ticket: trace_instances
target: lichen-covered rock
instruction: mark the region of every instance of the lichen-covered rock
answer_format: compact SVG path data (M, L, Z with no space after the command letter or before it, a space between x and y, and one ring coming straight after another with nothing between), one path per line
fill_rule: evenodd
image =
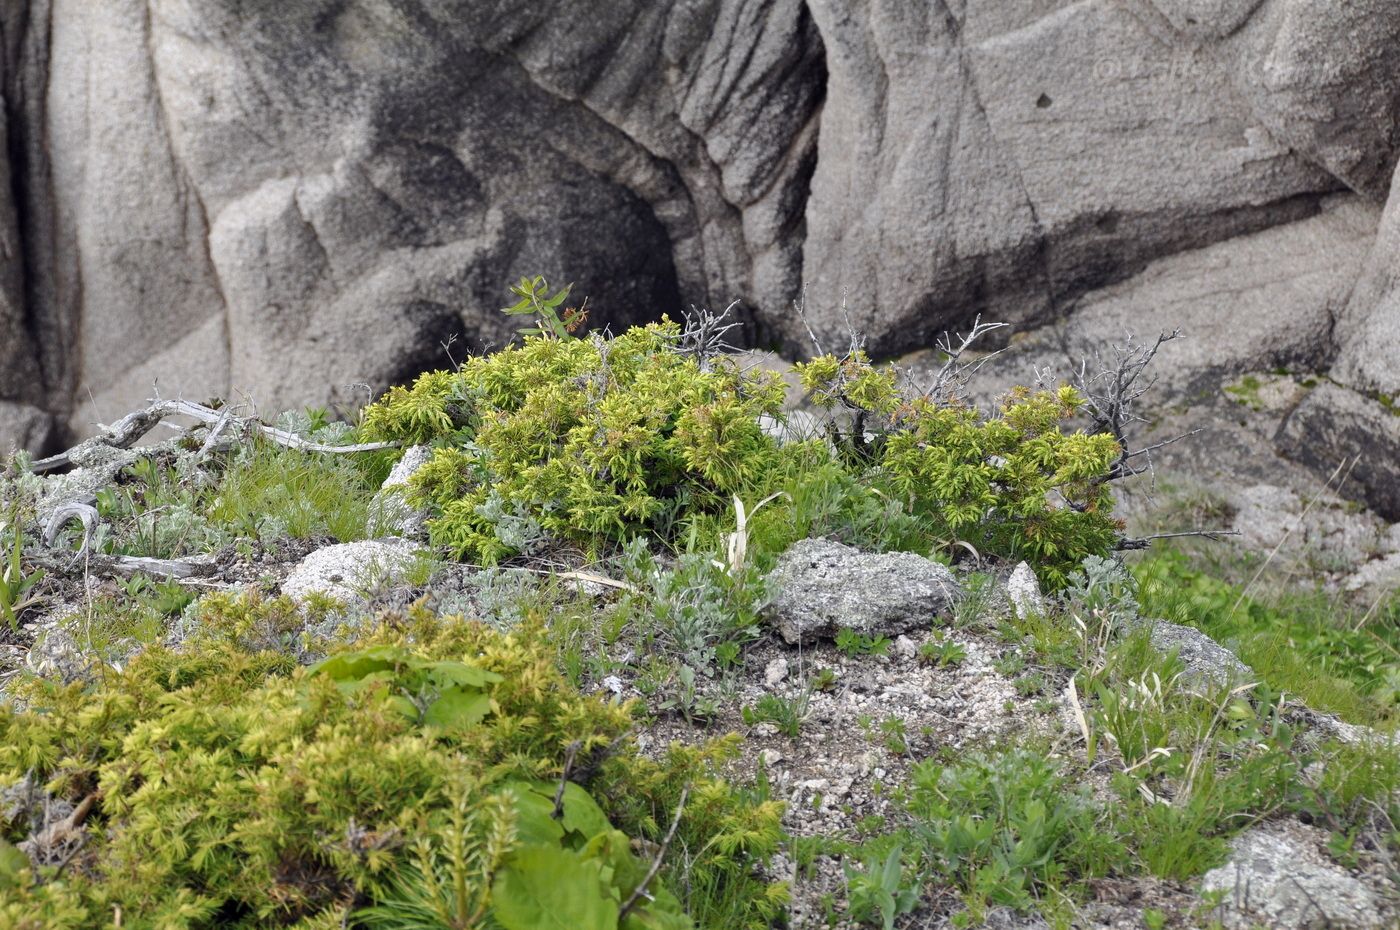
M1241 684L1252 679L1253 671L1230 651L1199 630L1163 620L1145 620L1151 627L1150 634L1152 645L1161 653L1176 653L1183 666L1184 680L1198 688L1216 688Z
M1400 420L1386 398L1376 397L1329 382L1323 382L1311 391L1284 423L1278 437L1279 446L1286 455L1322 475L1348 474L1344 483L1351 495L1360 495L1376 513L1389 521L1400 521Z
M870 554L834 541L814 539L797 542L785 552L768 578L773 594L763 613L789 644L806 643L835 636L841 629L851 629L865 635L891 637L933 624L938 617L947 615L960 595L958 584L946 566L913 553Z
M418 547L406 540L388 539L337 544L319 549L306 556L288 575L282 584L282 593L298 601L304 601L313 594L321 594L349 604L366 602L374 588L396 583L416 560Z
M1317 851L1327 838L1316 829L1285 821L1253 828L1235 839L1231 858L1226 864L1207 873L1202 882L1202 892L1223 895L1219 908L1210 914L1231 930L1379 930L1394 926L1387 904L1372 889Z

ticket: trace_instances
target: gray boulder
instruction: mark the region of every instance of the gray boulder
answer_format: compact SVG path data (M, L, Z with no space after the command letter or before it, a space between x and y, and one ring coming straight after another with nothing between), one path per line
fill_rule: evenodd
M1276 441L1284 454L1320 475L1347 474L1345 486L1349 495L1359 495L1380 516L1391 521L1400 521L1400 413L1380 400L1330 382L1324 382L1311 391L1282 425Z
M1362 390L1400 396L1400 276L1395 272L1400 259L1400 192L1394 184L1371 249L1355 285L1338 316L1336 339L1339 349L1333 374L1341 383Z
M803 644L834 636L844 628L869 636L894 637L913 630L930 628L939 617L948 615L961 592L951 572L941 564L912 553L870 554L840 543L822 539L811 539L798 542L785 552L768 579L772 591L763 613L789 644Z
M1222 895L1222 903L1213 915L1229 930L1373 930L1394 926L1394 915L1378 893L1318 852L1327 837L1317 829L1286 821L1254 827L1235 839L1230 862L1205 874L1201 891Z
M1198 688L1213 689L1246 683L1252 679L1253 671L1230 651L1199 630L1163 620L1144 620L1149 625L1152 645L1161 653L1176 653L1183 666L1183 677L1186 682Z

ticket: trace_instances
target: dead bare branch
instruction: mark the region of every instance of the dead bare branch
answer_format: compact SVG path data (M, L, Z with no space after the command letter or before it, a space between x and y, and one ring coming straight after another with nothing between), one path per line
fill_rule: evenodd
M618 921L620 925L629 913L646 894L647 889L660 870L666 853L677 831L688 798L689 786L685 786L682 791L670 826L658 849L649 869L645 876L619 910Z
M727 334L742 325L737 322L727 322L732 312L740 303L736 300L717 315L706 309L695 309L683 312L683 326L680 339L674 351L692 357L703 366L717 356L738 352L737 348L726 341Z
M803 325L815 351L815 356L822 356L826 354L809 321L806 312L807 286L804 284L801 297L793 301L794 311Z
M187 417L213 427L217 433L235 422L241 427L255 430L270 440L286 447L308 452L335 454L372 451L398 447L398 442L378 442L339 446L313 442L287 431L246 418L236 417L203 405L183 400L156 400L147 408L130 413L95 437L64 452L32 463L30 467L35 474L43 474L78 463L82 450L96 446L105 446L116 449L128 449L168 417Z
M75 519L81 522L84 530L81 545L73 560L75 564L87 554L93 536L100 521L99 512L89 504L75 501L71 501L62 504L53 510L45 524L43 532L44 544L50 548L54 545L59 533L66 524Z
M983 323L980 314L974 319L972 327L966 334L956 334L947 330L938 338L935 347L946 357L942 366L925 385L913 385L912 375L907 379L919 395L932 400L943 400L951 393L964 387L970 377L989 361L1005 350L998 349L983 356L971 364L962 364L962 357L980 340L988 334L1010 325L1003 322Z
M564 796L569 778L577 755L582 745L580 741L576 740L570 743L566 750L566 757L554 798L553 809L551 815L552 819L559 820L564 816Z
M1150 452L1190 435L1184 434L1143 449L1131 450L1129 431L1134 424L1146 421L1137 411L1137 403L1156 383L1156 377L1146 378L1145 372L1163 345L1182 336L1180 329L1158 334L1154 342L1135 344L1133 334L1128 334L1124 342L1111 346L1109 358L1099 351L1094 352L1092 370L1088 358L1082 360L1074 374L1074 385L1086 400L1086 411L1092 419L1094 433L1112 435L1121 451L1103 480L1110 481L1151 471ZM1147 456L1149 462L1140 468L1130 462L1139 456Z
M1154 534L1136 538L1126 537L1119 540L1115 545L1115 549L1119 551L1144 550L1150 547L1152 541L1162 539L1192 537L1206 538L1218 542L1222 537L1242 535L1239 531L1231 530L1214 529L1212 530L1199 530Z

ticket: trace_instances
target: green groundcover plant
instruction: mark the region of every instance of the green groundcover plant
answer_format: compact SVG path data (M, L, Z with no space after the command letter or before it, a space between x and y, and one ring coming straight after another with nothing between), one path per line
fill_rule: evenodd
M512 635L417 610L308 668L278 652L248 650L250 627L276 626L294 606L224 596L209 599L202 638L178 652L156 647L90 685L27 680L13 705L0 710L0 828L0 927L391 927L611 930L686 929L717 907L744 925L765 926L785 901L785 889L756 879L754 869L780 842L780 804L740 795L711 773L733 744L674 750L656 762L638 756L628 740L631 706L582 696L564 683L534 621ZM684 900L671 892L668 872L650 876L653 852L639 856L633 840L659 842L676 815L676 845L687 849ZM16 846L27 837L38 867ZM75 813L53 818L56 803Z
M783 443L761 425L783 417L784 383L775 373L746 371L730 358L696 349L693 334L667 319L617 335L573 338L555 310L539 300L540 284L522 281L515 313L533 308L544 321L518 345L467 360L458 370L425 373L411 387L395 388L365 412L367 438L434 444L434 456L411 482L416 499L433 506L432 539L464 558L490 563L528 549L545 538L563 539L594 553L640 535L672 545L725 532L736 496L751 502L778 495L759 523L811 529L812 474L830 488L842 488L846 522L877 498L884 523L914 528L899 542L928 553L970 546L980 554L1029 559L1056 585L1087 555L1107 553L1119 536L1108 483L1120 448L1113 436L1065 429L1085 403L1075 389L1013 391L990 418L968 404L901 391L895 369L875 367L860 351L815 359L795 369L813 405L832 411L827 436ZM777 551L794 538L777 530L767 542Z

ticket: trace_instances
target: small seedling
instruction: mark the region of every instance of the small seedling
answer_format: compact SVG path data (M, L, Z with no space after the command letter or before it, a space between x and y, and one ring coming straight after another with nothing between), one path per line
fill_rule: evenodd
M900 755L907 754L909 750L907 729L905 721L898 717L890 717L881 722L880 726L886 748L891 752Z
M9 520L0 521L0 548L4 559L3 570L0 574L0 618L13 632L18 629L20 614L27 608L38 604L42 599L29 593L44 576L42 569L25 574L22 563L24 538L16 506Z
M848 898L852 916L864 923L878 923L886 930L894 930L898 918L915 910L919 900L919 890L916 883L905 884L902 861L902 849L896 845L882 861L874 857L866 861L860 871L847 866Z
M807 716L810 693L805 691L793 698L783 698L773 694L763 695L755 705L743 708L742 715L746 725L754 726L760 723L770 723L776 726L779 731L791 739L796 739Z
M835 641L836 648L846 655L853 658L861 656L882 656L886 654L891 640L883 636L870 636L849 628L843 628L837 634Z
M967 651L965 647L954 641L945 639L926 642L919 648L918 655L921 662L938 667L954 667L962 664L967 659Z

